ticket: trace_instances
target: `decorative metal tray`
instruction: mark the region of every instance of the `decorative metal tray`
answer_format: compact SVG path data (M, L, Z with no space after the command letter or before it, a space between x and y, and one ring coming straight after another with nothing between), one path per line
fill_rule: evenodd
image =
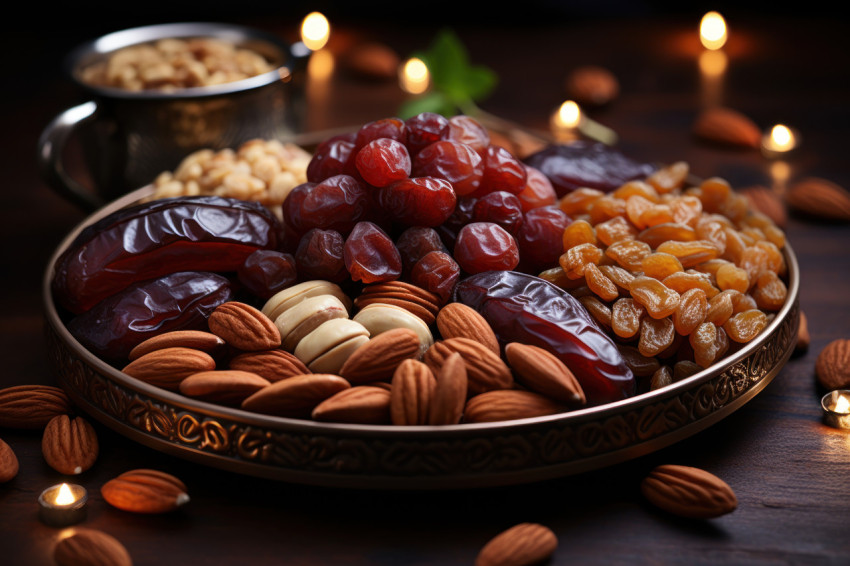
M305 484L353 488L404 489L463 488L527 483L592 470L638 457L680 441L716 423L752 399L777 375L793 351L799 322L799 268L792 248L785 248L788 271L788 300L761 335L726 360L673 385L621 401L551 416L496 423L443 426L391 426L330 424L261 415L202 402L150 386L117 370L90 353L69 333L58 313L49 288L56 259L83 227L151 193L150 185L129 194L91 215L60 244L49 263L43 281L48 353L60 382L77 406L108 427L141 444L187 460L243 474Z

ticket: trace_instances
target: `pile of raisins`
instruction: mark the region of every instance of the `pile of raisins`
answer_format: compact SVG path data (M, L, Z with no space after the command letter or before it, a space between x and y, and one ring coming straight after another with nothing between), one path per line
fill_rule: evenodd
M340 283L352 281L367 284L403 278L448 300L455 283L463 276L491 270L522 270L534 274L555 263L562 252L562 232L571 220L557 205L557 196L547 176L527 165L502 146L492 144L487 130L468 116L445 117L434 113L423 113L408 119L388 118L368 123L353 132L327 139L317 147L307 169L307 182L292 189L282 205L286 252L299 279L322 279Z

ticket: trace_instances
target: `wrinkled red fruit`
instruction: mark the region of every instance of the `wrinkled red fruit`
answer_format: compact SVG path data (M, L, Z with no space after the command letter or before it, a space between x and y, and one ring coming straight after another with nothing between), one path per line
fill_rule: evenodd
M354 153L354 135L346 134L326 139L317 147L306 169L307 182L318 183L330 177L345 173L347 164Z
M407 141L407 128L403 120L393 117L378 120L365 124L357 131L354 143L354 150L358 151L374 140L385 138L394 140L406 145Z
M558 260L563 252L563 236L564 230L571 222L571 218L556 206L545 206L532 209L525 214L525 219L517 235L517 240L520 251L522 269L536 274L554 265L558 265Z
M415 285L439 296L443 304L447 303L451 297L455 285L459 279L460 273L460 267L451 255L443 251L431 251L423 256L412 268L410 276L410 282Z
M409 177L412 164L407 149L401 142L387 138L379 138L368 143L356 155L355 164L358 171L363 180L374 187L382 187Z
M445 246L436 230L430 227L416 226L408 228L401 233L396 240L396 246L400 253L404 272L409 274L410 271L417 262L428 253L432 251L447 251Z
M361 222L356 225L347 238L344 245L344 262L352 281L360 281L365 284L395 280L400 276L402 267L400 254L395 245L386 233L374 223L368 222Z
M517 195L525 189L527 181L527 173L524 164L503 147L491 145L484 152L484 171L479 189L472 196L479 197L495 191L506 191Z
M356 223L371 217L374 204L365 187L353 177L346 175L336 175L318 183L305 183L292 189L282 205L284 222L288 230L292 231L299 237L312 228L332 229L347 235Z
M421 150L416 157L413 163L413 175L417 177L436 177L444 179L450 182L457 196L467 195L475 191L480 185L484 170L482 158L472 147L453 141L443 140L432 143Z
M420 177L401 180L379 189L376 194L377 201L381 209L395 222L408 226L422 226L433 227L441 224L446 221L455 209L456 197L450 183L446 180L429 177Z
M245 261L237 271L238 281L249 291L258 297L266 300L279 291L294 284L298 278L295 259L292 255L274 250L257 250L247 257Z
M464 115L457 115L449 118L449 130L448 139L467 145L480 154L483 154L486 149L490 144L490 136L488 131L475 119Z
M470 197L459 197L454 210L445 222L435 228L439 234L445 246L450 250L454 248L457 236L461 228L472 221L474 205L478 200Z
M472 274L493 270L512 270L519 264L519 251L515 238L497 224L484 222L473 222L460 229L454 249L454 258L465 273Z
M523 223L522 204L515 194L504 191L497 191L488 194L478 199L473 208L473 222L489 222L497 224L511 234L515 236Z
M535 168L526 165L527 181L525 188L517 195L522 204L523 212L543 206L547 206L556 204L558 199L554 188L548 178L541 172Z
M407 128L407 146L411 156L415 156L420 151L430 144L447 138L449 131L449 123L448 119L441 115L430 112L423 112L406 120L405 124Z
M344 238L340 233L334 230L312 229L302 236L295 254L296 267L302 280L324 280L339 283L345 280L349 276L344 261Z

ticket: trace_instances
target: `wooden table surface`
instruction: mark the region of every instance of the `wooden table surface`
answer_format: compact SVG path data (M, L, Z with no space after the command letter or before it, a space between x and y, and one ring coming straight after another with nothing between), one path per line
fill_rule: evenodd
M481 546L496 533L521 521L539 522L553 528L560 542L552 564L847 564L850 551L848 500L850 496L850 434L823 425L814 370L817 353L831 340L850 337L850 226L791 216L786 231L802 269L801 305L810 322L811 346L805 355L793 357L764 391L738 411L706 430L658 452L599 471L533 484L498 488L418 492L357 491L303 486L248 477L201 466L143 447L96 423L101 449L96 465L74 480L90 490L87 526L108 532L124 543L137 565L322 564L381 565L472 564ZM539 26L455 24L474 62L491 66L500 76L499 88L482 106L493 113L529 127L546 128L549 113L564 99L563 78L575 66L591 63L607 66L622 81L620 98L592 116L620 133L620 148L637 158L662 162L686 160L697 175L725 177L735 187L774 184L770 163L756 152L713 147L694 139L689 129L704 100L697 60L696 29L700 14L638 15L628 18L551 18ZM55 37L31 57L39 67L37 74L25 61L13 63L12 70L21 79L7 95L0 141L5 176L0 221L3 238L0 265L0 386L56 383L44 354L40 284L48 257L64 235L85 217L83 213L54 194L41 180L34 165L38 133L56 113L77 101L77 94L58 72L61 53L98 31L88 28ZM790 182L806 176L820 176L850 187L846 145L850 122L847 23L835 19L789 18L730 12L729 62L718 101L745 113L763 127L783 121L799 130L803 144L787 160ZM21 461L18 477L0 487L0 564L34 566L52 564L51 549L62 531L41 524L37 516L37 497L43 488L67 479L50 469L41 456L39 432L0 430ZM652 467L666 462L701 467L723 478L735 491L740 505L735 512L712 521L684 521L655 510L640 497L638 483ZM403 97L394 83L368 83L337 71L324 98L308 108L307 129L346 126L394 115ZM132 515L109 507L100 496L99 487L120 472L137 467L156 468L178 476L187 484L192 501L178 512L161 516ZM378 20L338 26L340 36L383 41L403 55L428 45L439 25L405 28ZM292 15L244 22L287 34L297 23ZM12 32L5 40L18 41L26 32Z

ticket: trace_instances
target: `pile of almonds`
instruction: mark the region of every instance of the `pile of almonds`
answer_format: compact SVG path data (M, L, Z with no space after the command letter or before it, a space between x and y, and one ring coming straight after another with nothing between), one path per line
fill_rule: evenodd
M261 309L233 300L218 306L209 317L209 331L173 331L156 336L135 347L123 371L134 378L193 398L275 416L361 424L432 425L501 421L559 413L585 404L585 396L573 373L555 356L539 347L517 343L506 344L503 356L493 330L477 311L460 303L443 304L436 295L402 281L368 285L353 302L336 283L318 280L303 282L276 293ZM433 323L439 334L435 337L428 322Z

